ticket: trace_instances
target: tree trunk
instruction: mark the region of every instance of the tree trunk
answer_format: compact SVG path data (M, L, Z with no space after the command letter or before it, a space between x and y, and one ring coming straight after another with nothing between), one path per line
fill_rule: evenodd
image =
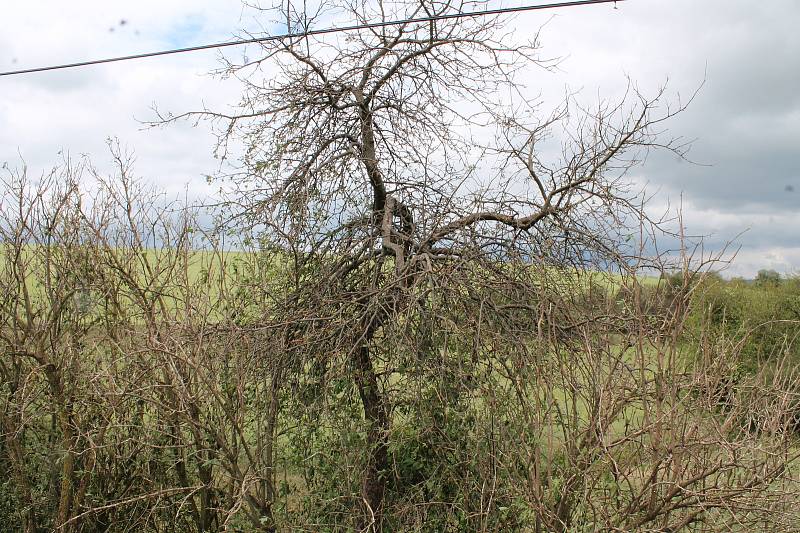
M365 344L359 348L356 358L355 379L364 409L365 418L369 424L368 441L372 447L362 481L362 495L364 506L364 513L362 517L361 530L372 531L380 531L387 472L388 472L388 449L387 451L389 422L385 399L380 394L374 369L370 356L369 347Z

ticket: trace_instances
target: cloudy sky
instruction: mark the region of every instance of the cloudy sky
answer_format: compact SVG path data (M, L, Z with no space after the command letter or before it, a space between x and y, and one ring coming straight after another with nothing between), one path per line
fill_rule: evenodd
M547 22L540 37L547 55L563 57L560 72L551 74L538 70L527 79L530 90L549 95L563 94L566 86L588 97L619 95L630 76L645 93L666 84L672 98L687 97L703 85L692 105L669 125L670 133L694 140L691 158L702 165L688 164L666 154L654 155L634 176L655 194L655 204L682 204L685 223L690 233L706 235L707 246L717 249L732 239L739 253L725 275L753 276L762 267L786 273L800 272L800 31L800 3L795 0L748 1L742 0L626 0L616 7L601 5L519 15L513 23L521 33ZM141 122L154 118L152 107L176 112L207 107L222 108L237 101L238 86L206 75L218 66L219 52L209 51L91 67L0 78L0 162L16 168L24 161L32 174L42 173L66 154L89 154L97 166L109 165L105 139L117 136L136 156L136 171L142 177L176 194L188 187L193 195L212 194L203 176L214 172L218 164L211 156L214 139L205 125L180 124L163 129L144 129ZM201 44L229 39L241 31L271 30L269 24L236 0L142 0L134 2L32 0L28 2L5 2L0 9L0 71Z

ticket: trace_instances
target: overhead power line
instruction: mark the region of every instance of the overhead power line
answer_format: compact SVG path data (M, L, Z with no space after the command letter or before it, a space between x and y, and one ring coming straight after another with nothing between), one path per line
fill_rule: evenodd
M466 12L453 13L416 18L376 22L287 33L241 40L228 41L182 48L178 48L123 56L25 69L4 72L0 72L0 77L89 66L101 64L183 53L218 48L251 44L316 35L363 30L374 28L435 21L476 17L540 10L582 6L594 4L615 3L622 0L578 0L572 1L544 4L540 4Z

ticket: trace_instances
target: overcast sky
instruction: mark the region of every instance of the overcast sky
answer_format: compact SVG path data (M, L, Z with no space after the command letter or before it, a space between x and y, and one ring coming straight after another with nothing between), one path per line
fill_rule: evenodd
M551 74L538 70L527 78L530 91L556 96L567 86L588 97L620 95L630 76L645 93L666 83L673 98L690 96L702 83L703 87L689 109L670 124L670 133L695 140L690 157L703 165L688 164L668 155L655 155L633 176L655 194L655 204L682 203L685 223L691 233L706 235L710 247L719 247L733 238L741 250L726 274L751 277L762 267L786 273L800 272L800 31L800 2L793 0L750 1L740 0L626 0L616 7L601 5L519 15L514 23L522 33L549 20L540 36L546 55L563 57L560 73ZM109 163L104 139L115 136L136 153L137 174L175 193L188 187L195 196L213 193L204 178L218 167L211 155L214 140L206 126L175 125L165 129L143 129L140 121L153 119L152 106L176 112L207 106L221 108L237 101L238 86L205 75L219 65L217 52L209 51L62 71L0 78L0 161L16 167L24 160L34 175L58 162L62 153L89 154L100 168ZM0 10L0 71L199 44L229 39L243 28L252 32L271 28L234 0L142 0L134 2L31 0L27 2L4 2Z

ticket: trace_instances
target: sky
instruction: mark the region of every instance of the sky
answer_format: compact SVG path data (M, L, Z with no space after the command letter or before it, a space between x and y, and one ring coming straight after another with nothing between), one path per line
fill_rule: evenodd
M795 27L800 18L800 3L795 0L748 1L742 0L628 0L617 3L523 14L508 22L521 35L543 25L540 36L544 55L562 58L558 71L550 73L537 68L524 76L527 89L555 105L567 89L587 100L619 97L631 78L643 92L652 94L665 84L671 101L685 100L699 89L688 109L669 123L667 134L692 140L691 164L664 153L655 153L630 175L653 195L652 208L681 205L687 233L704 236L706 249L736 251L736 256L723 275L753 277L759 269L773 269L785 274L800 273L800 34ZM216 193L205 177L220 168L212 156L214 137L206 124L178 123L165 128L146 128L143 123L155 118L153 107L174 113L206 107L222 110L238 101L238 84L207 75L219 65L220 51L207 51L83 68L0 78L0 164L18 168L24 163L33 176L47 170L66 156L89 155L100 170L111 167L105 140L113 136L135 155L137 175L171 193L206 197ZM28 2L5 2L0 9L0 71L11 70L222 41L247 32L269 31L275 27L236 0L142 0L135 2L32 0ZM242 50L226 49L225 54L236 56ZM507 1L503 5L527 4Z

